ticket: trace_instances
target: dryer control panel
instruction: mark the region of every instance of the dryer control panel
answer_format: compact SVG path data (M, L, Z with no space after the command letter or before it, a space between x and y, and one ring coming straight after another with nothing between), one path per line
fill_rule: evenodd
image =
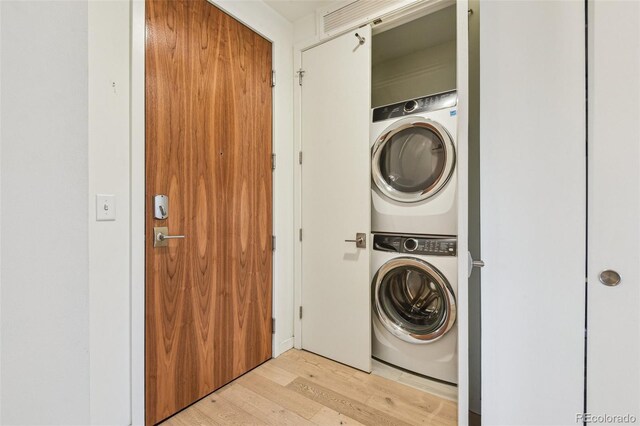
M374 109L372 120L374 122L420 113L424 113L457 106L457 92L454 90L420 98L380 107Z
M374 234L374 250L401 253L421 255L440 256L457 256L457 238L416 236L404 235L380 234Z

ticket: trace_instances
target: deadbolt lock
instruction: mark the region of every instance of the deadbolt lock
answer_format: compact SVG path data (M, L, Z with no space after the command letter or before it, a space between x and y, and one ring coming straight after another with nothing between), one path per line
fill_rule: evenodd
M154 218L160 220L164 220L168 218L168 212L169 214L168 207L169 209L168 202L168 196L159 194L154 196Z

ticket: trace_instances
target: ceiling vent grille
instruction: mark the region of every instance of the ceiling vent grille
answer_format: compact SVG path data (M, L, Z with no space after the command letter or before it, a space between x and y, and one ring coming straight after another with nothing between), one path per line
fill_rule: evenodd
M407 0L356 0L336 10L330 11L322 16L324 34L330 34L334 33L338 30L357 24L363 23L369 20L380 16L380 14L393 9L399 5L407 3Z

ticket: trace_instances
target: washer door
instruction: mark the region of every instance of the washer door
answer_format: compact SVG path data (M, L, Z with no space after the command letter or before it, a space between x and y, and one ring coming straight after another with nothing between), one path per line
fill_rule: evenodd
M386 262L378 271L373 279L372 288L373 307L376 315L387 330L402 340L412 343L427 343L435 341L447 333L455 323L456 317L456 301L452 288L440 271L432 265L420 259L407 257L399 257Z
M393 200L408 203L422 201L435 195L447 184L453 172L455 163L455 148L451 137L441 124L430 120L411 117L396 122L384 131L372 147L372 177L375 184L384 195Z

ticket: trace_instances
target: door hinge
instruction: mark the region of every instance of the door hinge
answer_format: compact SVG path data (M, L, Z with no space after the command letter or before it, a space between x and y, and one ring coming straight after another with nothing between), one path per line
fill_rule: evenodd
M272 75L271 82L271 87L275 87L276 85L276 71L274 70L272 70L271 77Z
M302 86L303 78L305 71L300 68L296 73L298 76L299 81L299 85Z
M299 161L299 164L302 164L302 160L303 154L302 156L302 151L299 151L299 157L298 155L299 159L298 157Z
M272 251L275 251L276 249L276 236L272 236Z
M302 241L302 228L300 228L299 231L299 241Z
M275 334L276 325L276 321L275 318L272 318L271 323L272 330L271 330L273 335L274 334Z
M272 170L275 170L276 168L276 155L275 153L271 155L271 166Z
M299 319L303 319L302 318L303 309L302 306L299 306Z

